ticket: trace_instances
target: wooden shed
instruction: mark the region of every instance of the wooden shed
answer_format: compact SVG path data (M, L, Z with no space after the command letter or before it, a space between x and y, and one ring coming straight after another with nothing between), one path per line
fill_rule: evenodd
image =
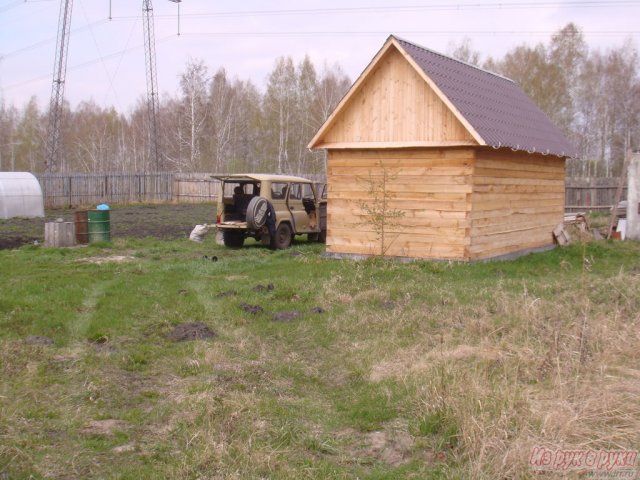
M553 245L552 229L564 219L565 159L575 155L573 147L554 124L511 80L394 37L391 35L309 144L311 149L327 149L328 215L327 252L334 254L356 254L438 259L472 260L490 258L532 251ZM380 234L380 212L387 215L383 241Z

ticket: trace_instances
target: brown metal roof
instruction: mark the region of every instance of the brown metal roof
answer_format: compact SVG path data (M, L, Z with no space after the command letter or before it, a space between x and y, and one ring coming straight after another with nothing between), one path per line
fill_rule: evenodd
M507 147L517 150L571 157L576 156L576 151L559 129L512 80L429 50L406 41L393 37L411 58L436 85L452 104L488 145L498 148Z

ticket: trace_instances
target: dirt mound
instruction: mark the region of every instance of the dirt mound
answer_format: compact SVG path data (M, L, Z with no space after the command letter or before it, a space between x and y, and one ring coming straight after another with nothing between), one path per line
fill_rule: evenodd
M209 338L215 337L216 333L211 330L208 326L200 322L189 322L177 325L167 336L170 340L177 341L188 341Z
M253 315L256 315L263 312L263 308L259 305L251 305L246 303L242 303L241 305L240 303L240 308L244 310L244 311Z
M278 322L289 322L297 319L302 316L301 312L297 311L283 311L281 312L273 313L272 320Z
M253 289L253 291L258 292L262 292L273 291L275 287L272 283L265 285L260 284L256 285Z
M4 238L0 238L0 249L14 249L19 248L25 245L34 244L35 241L37 241L37 238L33 237L17 236L13 237L9 236Z

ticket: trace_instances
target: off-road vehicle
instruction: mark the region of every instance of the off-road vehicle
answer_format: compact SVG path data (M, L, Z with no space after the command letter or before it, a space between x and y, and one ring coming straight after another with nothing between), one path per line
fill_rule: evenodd
M324 187L318 187L310 180L295 176L260 174L231 174L212 176L220 181L217 210L216 227L222 234L224 243L227 247L238 248L242 246L246 238L251 237L273 248L283 249L289 247L295 235L307 234L309 241L326 241L326 203Z

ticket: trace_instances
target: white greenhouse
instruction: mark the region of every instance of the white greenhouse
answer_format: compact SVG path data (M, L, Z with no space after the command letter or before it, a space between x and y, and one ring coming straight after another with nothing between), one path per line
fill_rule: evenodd
M7 219L15 217L23 217L27 218L38 217L44 217L44 209L42 189L37 179L33 174L26 172L0 172L0 219Z

